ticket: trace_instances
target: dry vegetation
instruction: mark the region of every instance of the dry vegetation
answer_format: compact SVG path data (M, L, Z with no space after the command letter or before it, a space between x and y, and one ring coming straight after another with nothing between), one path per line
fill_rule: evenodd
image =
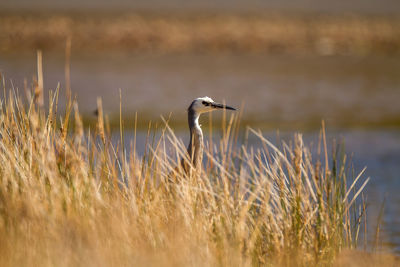
M321 154L312 156L308 147L304 145L300 134L294 137L293 143L274 146L257 131L249 129L245 133L257 135L262 145L256 149L238 143L240 129L238 116L224 122L220 144L208 144L205 153L206 166L200 171L186 175L174 171L180 158L185 158L186 150L167 124L158 130L150 130L145 155L136 155L135 140L130 141L130 152L124 149L123 125L121 121L121 137L119 143L111 143L100 102L96 130L88 131L83 128L77 106L70 104L62 117L57 110L57 91L50 96L51 102L46 112L37 102L38 93L25 102L13 90L1 101L0 122L0 266L217 266L285 265L306 266L331 264L340 250L355 248L362 228L365 205L356 201L368 180L350 175L345 155L334 151L332 159L328 159L325 137L321 134Z
M169 15L159 14L51 14L0 14L0 51L13 51L17 49L63 49L66 39L71 38L75 51L107 51L111 49L137 51L181 52L237 51L246 52L286 53L302 54L307 53L316 53L325 55L336 54L348 54L363 55L373 53L393 54L400 52L400 17L387 17L347 15L335 16L310 14L304 15L250 14L246 15L234 14L173 14Z

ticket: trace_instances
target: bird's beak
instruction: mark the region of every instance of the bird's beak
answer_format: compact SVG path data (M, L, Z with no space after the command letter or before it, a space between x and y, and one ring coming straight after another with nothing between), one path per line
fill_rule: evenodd
M224 104L215 103L211 103L211 105L213 108L224 109L232 110L236 110L237 109L230 106L228 106Z

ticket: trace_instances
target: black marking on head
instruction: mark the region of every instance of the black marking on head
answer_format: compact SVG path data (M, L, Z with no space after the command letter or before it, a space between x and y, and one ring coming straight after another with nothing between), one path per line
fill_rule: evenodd
M210 103L206 101L202 101L202 104L206 106L209 106L210 104Z

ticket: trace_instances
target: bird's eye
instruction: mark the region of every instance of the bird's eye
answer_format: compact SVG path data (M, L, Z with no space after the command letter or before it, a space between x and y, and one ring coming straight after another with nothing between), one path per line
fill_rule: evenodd
M210 104L208 102L204 101L201 103L206 106L209 106Z

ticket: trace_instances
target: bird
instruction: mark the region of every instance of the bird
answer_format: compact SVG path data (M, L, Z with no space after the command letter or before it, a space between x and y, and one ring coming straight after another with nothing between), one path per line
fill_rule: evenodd
M199 118L201 114L211 112L218 109L237 110L236 108L223 104L217 103L209 97L205 96L194 99L188 108L188 122L190 134L190 138L188 146L187 151L191 165L190 166L186 159L182 159L181 164L185 172L188 173L191 166L198 170L202 163L203 149L204 148L203 137L201 126L199 123Z

